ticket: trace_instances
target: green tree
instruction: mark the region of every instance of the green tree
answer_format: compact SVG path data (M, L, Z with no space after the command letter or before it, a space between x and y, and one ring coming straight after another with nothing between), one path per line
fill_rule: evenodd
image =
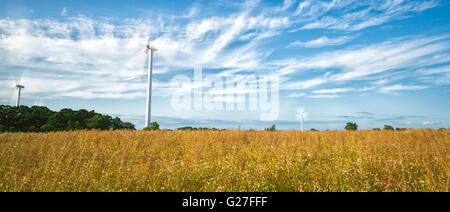
M54 128L49 124L44 124L41 128L40 126L40 131L45 132L55 131L54 130Z
M348 122L345 127L345 130L357 130L358 129L358 125L357 124L352 122Z
M194 128L190 126L187 126L183 127L177 128L177 130L197 130L197 128Z
M156 122L151 122L147 128L144 128L144 130L159 130L159 126L161 126Z
M34 130L29 130L32 131L38 131L41 127L47 123L47 121L52 114L54 114L55 113L46 107L40 106L32 106L29 111L29 114L26 116L29 121L30 124L29 128Z
M56 113L55 113L51 116L50 117L47 122L54 130L70 130L70 129L68 125L70 120L73 113L73 110L65 108Z
M122 129L128 129L135 130L135 125L129 122L124 122L122 125Z
M112 122L112 118L109 116L103 116L100 114L96 114L91 118L87 120L86 121L86 127L89 129L98 129L105 130L110 128Z
M276 131L276 125L274 124L269 128L265 128L265 131Z
M394 130L394 128L392 126L388 125L384 125L383 131L384 130Z

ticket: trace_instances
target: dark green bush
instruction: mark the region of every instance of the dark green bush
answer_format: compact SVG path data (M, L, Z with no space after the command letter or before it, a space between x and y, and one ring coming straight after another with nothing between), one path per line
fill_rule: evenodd
M276 131L276 125L272 125L270 128L265 128L265 131Z
M394 130L394 128L392 126L388 125L384 125L383 131L384 130Z
M144 130L159 130L160 125L156 122L151 122L147 128L144 128Z
M348 122L345 127L345 130L357 130L358 129L358 125L357 124L352 122Z

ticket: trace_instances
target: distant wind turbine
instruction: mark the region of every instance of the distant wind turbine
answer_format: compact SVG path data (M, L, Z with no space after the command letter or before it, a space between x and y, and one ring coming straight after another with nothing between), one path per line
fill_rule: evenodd
M146 51L148 54L148 82L147 93L146 112L145 127L146 129L149 125L151 120L151 98L152 82L152 78L153 52L158 50L156 48L150 45L150 40L149 40L147 45L146 46Z
M25 86L16 83L17 95L16 103L16 107L18 107L20 105L20 101L21 89L25 88L23 87Z
M307 114L304 110L304 108L298 108L297 111L297 117L300 121L301 125L301 131L304 132L304 117L308 115Z
M20 105L20 101L21 91L24 87L22 84L22 80L24 75L27 70L23 70L19 75L14 75L10 74L10 79L15 81L15 85L12 82L11 86L14 86L14 87L16 91L13 91L11 94L10 104L13 105L18 106Z

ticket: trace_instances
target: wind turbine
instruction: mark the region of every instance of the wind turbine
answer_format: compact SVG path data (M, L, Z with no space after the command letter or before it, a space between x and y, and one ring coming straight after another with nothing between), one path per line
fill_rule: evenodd
M20 105L20 101L21 89L22 89L25 87L21 84L23 83L22 81L23 77L27 71L28 70L24 70L18 75L16 75L10 74L10 77L11 81L15 81L15 85L12 83L11 82L11 87L14 87L16 91L12 91L11 94L10 102L8 102L12 105L18 106Z
M20 104L20 99L21 89L25 88L23 87L25 86L16 83L17 95L16 103L16 107L18 107Z
M146 109L145 128L147 128L148 127L151 120L151 98L152 80L152 76L153 54L154 50L156 53L157 49L156 48L150 45L150 41L148 41L148 43L146 46L146 51L148 54L148 79L147 96Z
M299 118L301 123L301 131L304 132L304 116L306 116L307 115L303 108L299 108L298 110L297 108L297 118Z

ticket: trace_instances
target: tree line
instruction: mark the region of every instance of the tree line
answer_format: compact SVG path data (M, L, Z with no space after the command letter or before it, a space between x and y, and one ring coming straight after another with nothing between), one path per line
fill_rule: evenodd
M46 107L42 106L34 106L30 107L26 106L20 106L18 107L6 105L0 105L0 132L38 132L61 131L79 130L88 129L97 129L106 130L110 129L114 130L119 129L135 129L135 126L129 122L122 122L119 117L113 118L110 116L97 113L94 110L90 111L83 109L79 110L63 109L57 112L53 111Z
M345 127L344 129L347 130L358 130L358 125L356 123L352 122L348 122ZM395 127L393 127L389 125L384 125L383 131L384 130L392 130L393 132L394 128ZM396 132L397 131L408 130L405 128L395 128ZM382 130L379 128L374 128L371 130Z
M190 126L186 126L184 127L180 127L175 130L193 130L191 131L200 130L227 130L225 129L210 128L206 127L198 127L200 128ZM156 122L151 122L148 127L147 127L142 130L160 130L160 125ZM165 129L163 130L167 130L171 131L171 129Z
M371 130L385 130L398 131L409 130L406 128L398 128L398 127L394 129L394 127L390 125L384 125L383 129L379 128L374 128ZM356 123L352 122L348 122L344 128L346 130L358 130L358 125ZM437 129L440 130L446 130L448 129L442 128Z

